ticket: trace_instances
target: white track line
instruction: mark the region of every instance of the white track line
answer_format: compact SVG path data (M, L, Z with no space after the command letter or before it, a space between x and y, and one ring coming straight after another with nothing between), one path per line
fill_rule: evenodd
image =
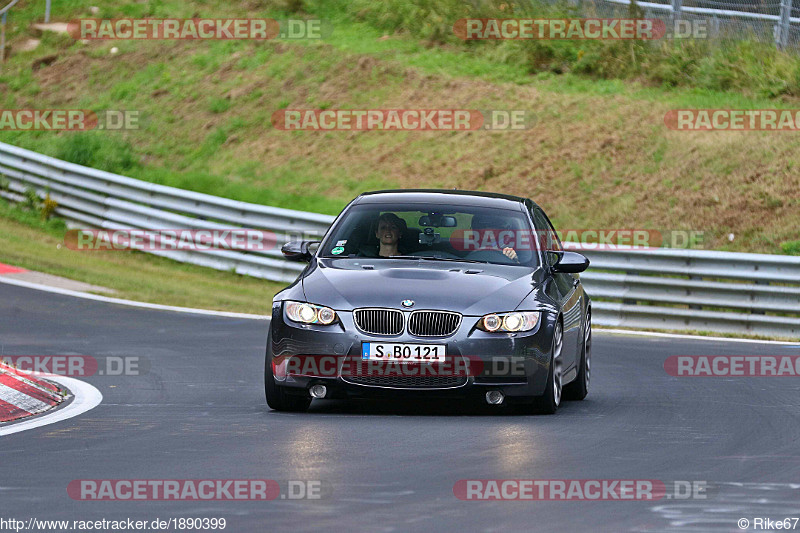
M70 404L49 414L42 415L30 420L14 423L6 427L0 428L0 436L7 435L44 426L72 418L93 409L102 402L103 396L97 388L85 382L69 377L45 374L37 374L37 375L59 383L71 391L74 397Z
M259 320L269 320L269 316L243 313L227 312L193 308L179 307L115 298L78 291L53 287L46 285L13 279L6 277L0 276L0 283L2 283L69 296L108 303L158 310L236 318Z
M17 286L96 301L136 307L167 311L215 316L259 320L269 320L270 316L241 313L226 312L202 309L170 306L109 297L78 291L58 288L40 284L22 281L0 276L0 283L4 283ZM645 336L667 338L675 338L691 340L705 340L723 342L736 342L785 345L800 345L800 343L787 341L775 341L719 337L697 336L691 335L616 329L604 329L596 328L594 333L603 333Z

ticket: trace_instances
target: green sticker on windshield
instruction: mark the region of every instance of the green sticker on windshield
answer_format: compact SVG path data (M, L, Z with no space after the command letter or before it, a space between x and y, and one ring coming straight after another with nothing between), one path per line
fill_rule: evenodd
M338 247L334 247L331 252L334 255L338 255L343 253L344 251L344 247L340 246L336 246Z

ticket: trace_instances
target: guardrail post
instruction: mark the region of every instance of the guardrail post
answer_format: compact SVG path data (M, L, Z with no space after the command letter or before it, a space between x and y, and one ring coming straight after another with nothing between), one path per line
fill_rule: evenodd
M788 43L792 5L792 0L781 0L780 23L776 44L779 49L785 49Z
M671 19L672 23L672 27L671 29L674 33L676 29L676 22L682 19L681 18L682 0L672 0L671 4L672 10Z
M755 282L756 285L769 285L771 284L767 281L760 279L756 279ZM753 314L766 315L766 311L760 310L751 309L750 311L752 315Z
M6 30L7 12L2 13L2 20L0 23L0 61L5 62L5 44Z
M50 19L51 5L51 0L46 0L45 13L44 23L49 23Z
M689 305L688 307L689 309L702 310L702 306L698 305ZM690 275L688 277L689 280L702 280L702 277L698 276Z

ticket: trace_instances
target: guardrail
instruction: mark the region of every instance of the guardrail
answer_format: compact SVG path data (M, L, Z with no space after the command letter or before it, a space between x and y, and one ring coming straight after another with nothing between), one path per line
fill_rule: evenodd
M692 330L798 338L800 334L800 257L672 249L583 250L591 261L591 268L581 276L593 302L593 320L597 325L634 328ZM279 244L297 234L322 236L335 217L246 203L146 182L70 163L0 142L0 172L8 183L7 189L0 191L0 196L19 203L32 190L42 199L48 194L58 205L55 212L74 226L110 229L219 229L248 228L275 231ZM304 266L284 261L277 246L274 250L254 251L211 250L156 252L175 260L277 281L290 282L296 278Z
M593 299L593 320L600 325L630 328L688 330L794 338L800 338L800 257L763 254L750 254L713 251L669 249L641 250L622 250L582 251L591 259L591 268L580 277Z
M8 190L0 190L0 196L15 202L24 201L29 190L33 190L42 200L48 194L58 205L54 212L75 227L112 229L216 229L255 228L275 232L278 241L291 240L293 235L323 235L334 218L330 216L246 203L142 181L70 163L0 142L0 172L8 182ZM278 247L271 250L209 250L151 252L179 261L266 279L289 282L294 280L302 269L301 265L284 261Z

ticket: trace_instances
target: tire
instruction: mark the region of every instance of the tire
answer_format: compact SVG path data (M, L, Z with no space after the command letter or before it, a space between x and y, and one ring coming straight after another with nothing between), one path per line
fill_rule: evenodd
M534 412L540 414L553 414L557 411L562 399L562 388L563 366L562 360L563 342L563 327L560 320L558 320L555 327L553 338L553 343L546 387L543 395L539 397L535 398L533 405Z
M274 377L272 365L272 355L271 346L272 342L270 333L267 339L264 376L266 401L268 406L275 411L294 412L305 412L308 408L311 402L311 398L298 395L291 395L286 393L283 387L276 384Z
M584 333L580 366L576 379L568 385L564 387L563 396L565 400L574 401L579 401L584 399L588 393L590 381L591 365L591 345L592 337L591 324L591 315L587 312L586 322Z

